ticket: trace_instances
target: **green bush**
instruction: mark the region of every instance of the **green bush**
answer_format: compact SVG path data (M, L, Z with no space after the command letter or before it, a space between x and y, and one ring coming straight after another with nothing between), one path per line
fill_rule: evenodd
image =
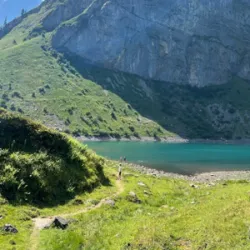
M0 191L3 196L9 200L23 202L46 203L51 203L65 201L65 199L70 198L77 193L92 189L98 185L107 181L103 173L104 159L98 156L80 143L64 134L49 129L39 124L15 115L9 113L0 108L0 148L3 148L0 152Z

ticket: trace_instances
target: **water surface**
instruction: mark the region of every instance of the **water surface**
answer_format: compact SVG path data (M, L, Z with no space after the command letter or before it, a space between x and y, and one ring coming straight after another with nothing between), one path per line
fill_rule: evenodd
M250 145L205 144L199 143L175 144L171 144L155 142L87 142L88 146L99 154L106 157L117 161L121 156L125 156L129 162L140 164L149 167L170 172L184 174L191 174L205 172L227 170L250 170Z

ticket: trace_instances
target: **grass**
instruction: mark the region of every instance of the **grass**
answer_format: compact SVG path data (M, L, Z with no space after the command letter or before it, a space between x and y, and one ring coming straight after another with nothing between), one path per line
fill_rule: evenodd
M98 209L70 217L74 219L67 230L50 229L41 231L38 249L107 249L239 249L249 249L250 244L249 239L250 198L249 197L250 183L246 181L231 181L218 183L214 186L209 186L205 184L200 184L198 189L191 188L190 183L186 181L143 175L125 166L123 183L125 190L115 198L116 204L114 208L104 204ZM74 205L72 200L61 206L41 208L26 206L1 205L0 214L8 215L0 223L12 223L18 227L19 233L15 235L0 235L1 246L5 249L13 249L9 242L13 239L16 243L16 249L29 249L29 236L32 230L31 216L47 216L65 213L73 213L78 210L91 206L91 201L96 203L106 197L110 197L116 193L115 179L116 169L116 163L109 162L105 168L105 174L110 178L113 185L109 187L101 187L90 193L80 194L77 198L85 202L81 205ZM134 191L142 203L135 204L126 199L129 191ZM146 186L139 186L137 182L143 182Z
M124 181L126 188L124 194L117 198L115 208L106 207L104 206L98 210L75 217L76 221L72 224L67 232L54 229L42 232L41 239L40 249L78 249L81 245L86 249L248 249L249 245L248 225L249 211L249 197L248 192L250 187L249 183L229 183L227 187L219 184L214 187L208 187L202 184L198 190L192 189L187 182L168 179L158 179L146 176L142 176L136 177L136 172L134 176L126 177ZM135 191L139 198L142 199L142 204L133 204L126 199L126 195L131 190ZM138 186L138 181L141 181L148 186L142 187ZM152 193L149 197L144 194L144 189Z
M165 130L159 125L151 120L145 118L126 102L118 96L93 82L85 79L75 71L75 69L58 53L51 51L46 38L38 37L2 51L0 57L0 65L1 73L0 86L2 94L1 97L1 106L15 112L22 113L47 125L77 136L82 135L125 137L134 136L138 137L142 136L161 137L174 135Z
M0 155L0 247L7 250L15 248L20 250L35 249L43 250L66 249L74 250L83 249L176 249L250 249L249 235L250 219L250 181L222 181L212 185L202 183L198 184L198 188L191 187L190 182L172 178L158 177L141 173L124 164L122 181L117 181L117 162L109 161L103 159L70 137L23 118L0 109L0 145L2 149ZM32 219L39 217L49 218L53 216L60 216L70 219L69 227L65 231L53 228L42 230L35 229ZM17 234L6 233L1 229L4 224L11 224L19 230ZM133 191L141 202L135 204L129 195ZM106 199L114 199L115 207L105 204Z
M58 133L39 124L15 115L9 113L4 110L0 109L0 183L0 192L4 197L13 202L24 202L53 204L55 202L60 203L80 192L91 190L102 183L108 183L108 179L104 176L103 167L105 163L103 159L95 154L80 143L64 134Z

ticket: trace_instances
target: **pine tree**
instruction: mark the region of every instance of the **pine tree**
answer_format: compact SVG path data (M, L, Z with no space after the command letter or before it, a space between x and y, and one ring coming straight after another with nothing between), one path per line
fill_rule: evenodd
M5 17L4 24L3 23L4 27L7 25L7 17Z
M25 9L22 9L21 12L21 16L25 15L26 12Z

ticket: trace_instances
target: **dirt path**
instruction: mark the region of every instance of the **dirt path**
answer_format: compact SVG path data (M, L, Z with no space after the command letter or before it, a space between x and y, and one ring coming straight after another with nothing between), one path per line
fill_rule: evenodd
M103 199L96 205L79 210L76 212L64 214L60 214L53 216L42 218L38 217L31 220L34 222L34 227L30 237L30 241L31 245L30 246L30 250L36 250L38 249L39 241L40 231L50 225L54 221L55 217L63 217L65 218L85 213L99 208L109 199L111 199L121 194L124 190L124 186L122 181L116 180L116 182L117 192L111 196L107 197Z

